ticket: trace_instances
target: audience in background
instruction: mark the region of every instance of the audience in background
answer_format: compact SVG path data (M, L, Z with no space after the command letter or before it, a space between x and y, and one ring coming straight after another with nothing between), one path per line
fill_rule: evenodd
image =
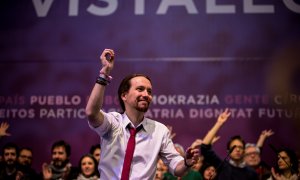
M269 130L263 130L260 135L257 141L256 146L261 149L263 148L264 143L266 140L268 138L274 134L274 133L271 129Z
M276 166L271 171L269 166L261 160L261 154L265 140L275 133L271 130L264 130L260 135L256 144L247 143L245 146L244 157L240 164L236 163L234 157L231 157L231 152L229 162L223 161L217 166L213 163L209 163L212 159L200 157L198 163L194 164L188 172L181 178L169 175L168 168L160 158L157 165L155 180L178 179L196 179L212 180L215 179L236 179L241 176L232 174L227 176L217 176L217 171L227 171L228 167L236 165L235 169L244 168L248 165L254 168L258 174L260 180L297 180L299 177L299 161L294 151L287 148L283 148L278 151L278 160ZM42 173L40 178L45 179L55 179L94 180L99 180L100 176L97 167L100 159L101 145L97 144L91 146L89 153L81 157L77 168L71 166L70 162L71 146L62 140L54 143L51 149L52 156L52 160L50 164L43 163ZM2 150L2 162L0 164L0 180L20 179L24 180L39 179L35 170L31 168L33 155L31 148L21 148L20 151L17 145L13 143L7 143ZM220 128L230 115L229 111L224 111L219 117L215 125L204 139L196 139L191 146L193 148L200 148L206 151L208 139ZM237 149L241 155L244 143L240 136L235 136L228 144L228 149L234 147L233 152ZM0 138L6 136L12 135L7 132L9 127L9 123L3 122L0 125ZM184 149L179 143L174 143L175 149L184 157ZM173 131L172 126L168 126L170 133L172 139L177 135ZM211 144L218 140L221 137L213 137ZM241 144L234 143L234 141L240 141ZM198 175L192 172L200 172ZM246 175L243 179L248 179ZM213 162L217 159L213 159Z
M276 166L271 169L272 176L269 176L271 177L267 180L295 180L299 179L299 174L298 159L296 153L292 150L288 148L282 148L278 150L277 149L278 158Z
M227 120L231 113L227 109L222 113L220 114L215 124L214 125L205 136L201 145L201 152L206 162L211 164L215 166L217 170L217 179L224 180L254 180L258 179L256 172L251 168L247 166L243 160L245 144L244 140L239 136L234 136L228 141L227 146L229 161L223 160L218 156L216 154L212 149L211 144L214 138L219 130Z
M37 175L36 171L31 167L32 163L33 155L32 150L30 148L26 147L27 148L21 148L19 152L18 161L18 169L22 172L23 176L22 180L23 179L37 179L38 176Z
M244 160L246 164L254 169L258 175L260 180L267 179L270 175L270 167L266 164L261 161L261 157L260 156L261 152L259 148L255 145L257 144L247 143L245 147L245 151Z
M70 162L71 148L69 144L62 140L55 142L52 146L51 150L52 160L49 164L45 163L43 163L42 168L43 179L53 179L57 180L60 179L64 179L68 180L71 179L76 179L78 172L76 168L72 167L71 163Z
M177 152L179 152L179 153L183 158L185 155L185 151L183 147L183 146L178 143L175 143L174 145Z
M159 159L157 163L157 167L156 171L155 180L163 180L164 176L164 174L168 172L168 167L163 163L162 159Z
M6 136L10 136L11 134L7 132L8 128L9 128L9 124L6 122L1 122L0 127L0 141L2 137ZM3 158L1 153L0 158L0 162L2 162Z
M193 168L193 167L197 162L193 165L193 166L189 168L187 172L181 177L177 177L173 175L169 172L164 173L163 179L166 180L179 180L177 179L184 180L202 180L202 177L199 171L195 171ZM174 144L176 150L178 151L180 155L184 157L185 156L185 152L183 146L177 143Z
M90 155L91 153L96 160L97 160L97 164L99 164L101 151L101 145L99 144L94 144L96 145L92 145L90 149Z
M265 180L270 176L271 172L270 170L271 170L270 166L265 163L265 162L261 160L261 155L263 147L263 145L266 139L274 134L275 133L271 130L265 130L263 131L262 131L258 139L257 144L247 143L245 147L245 151L244 160L247 165L255 169L255 170L258 175L260 180Z
M173 131L173 127L171 125L167 125L167 127L169 130L169 138L173 140L174 140L175 136L176 136L176 133Z
M0 138L6 136L10 136L11 134L7 132L8 128L9 128L9 124L6 122L2 122L0 125Z
M204 159L203 155L201 153L201 155L198 160L198 162L193 165L195 166L192 166L192 169L196 171L199 171L199 173L203 165ZM192 143L191 147L193 148L197 148L200 149L201 145L203 141L202 139L197 139ZM213 139L211 144L213 144L219 140L220 138L220 136L215 136Z
M3 160L0 166L0 180L14 180L18 177L20 177L20 173L17 167L17 161L19 149L17 145L13 143L8 143L4 145L2 152Z
M20 165L28 167L31 167L32 163L33 155L32 150L29 148L21 148L19 152L18 162L19 164Z
M213 180L215 179L217 174L216 169L216 167L214 165L206 163L207 164L205 164L201 167L200 172L203 178L203 180Z
M99 180L99 174L97 169L97 165L98 163L94 156L90 154L83 155L80 159L78 167L79 167L79 173L76 180Z
M201 155L198 160L191 168L192 169L195 171L200 172L200 170L203 165L204 158L203 155Z

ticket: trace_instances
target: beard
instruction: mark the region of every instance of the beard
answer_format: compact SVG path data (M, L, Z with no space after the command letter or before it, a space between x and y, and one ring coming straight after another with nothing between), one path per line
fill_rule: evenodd
M137 107L136 110L138 110L140 112L145 112L143 113L147 112L148 108L148 106L146 107Z
M150 102L147 100L145 100L142 102L146 101L147 103L147 105L139 106L139 102L141 101L137 100L136 110L140 112L144 112L143 113L147 112L148 108L149 108Z
M15 166L16 163L17 162L11 159L7 159L9 160L5 161L5 165L9 168L11 168Z
M53 166L57 168L61 168L65 167L68 162L68 160L66 160L54 159L53 162Z

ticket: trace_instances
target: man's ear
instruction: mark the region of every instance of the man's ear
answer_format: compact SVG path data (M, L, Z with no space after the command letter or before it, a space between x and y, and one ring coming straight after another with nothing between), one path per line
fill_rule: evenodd
M126 98L127 93L125 92L121 94L121 98L124 102L125 101L127 97Z

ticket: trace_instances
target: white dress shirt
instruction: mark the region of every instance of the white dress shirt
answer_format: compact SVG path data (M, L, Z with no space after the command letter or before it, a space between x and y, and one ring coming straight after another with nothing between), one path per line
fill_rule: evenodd
M144 118L141 124L143 127L136 135L136 144L131 167L130 180L150 180L155 178L156 167L158 159L161 158L168 167L170 172L173 174L178 163L183 160L183 157L177 152L171 139L170 138L170 133L167 127L161 123L147 118ZM127 144L130 134L127 125L131 123L126 114L122 114L115 112L106 113L102 111L104 115L104 121L102 125L95 128L90 125L91 128L96 131L101 138L101 153L100 162L98 168L102 180L119 180L121 177L122 170Z

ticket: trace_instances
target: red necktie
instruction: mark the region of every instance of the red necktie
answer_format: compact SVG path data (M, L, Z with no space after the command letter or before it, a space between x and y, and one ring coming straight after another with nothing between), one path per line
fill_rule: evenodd
M129 176L130 172L131 162L133 158L133 155L135 147L135 137L136 133L142 128L140 128L141 126L136 129L129 126L130 136L127 146L125 156L123 167L121 178L121 180L129 180Z

